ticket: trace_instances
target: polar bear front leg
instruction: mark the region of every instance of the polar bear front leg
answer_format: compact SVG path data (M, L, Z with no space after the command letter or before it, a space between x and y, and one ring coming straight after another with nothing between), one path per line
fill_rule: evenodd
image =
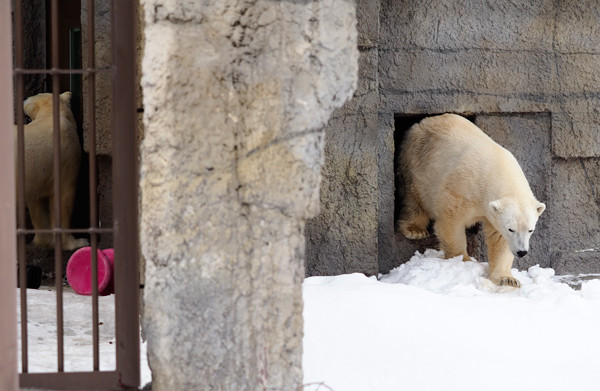
M471 259L467 253L467 248L465 228L462 224L458 224L452 217L442 217L435 221L434 228L436 235L440 241L440 245L441 249L444 253L445 258L451 258L462 255L464 261L470 261Z
M511 275L511 270L514 257L504 237L487 221L484 226L484 230L486 245L488 250L489 272L489 279L496 284L500 286L511 286L517 288L521 286L520 282Z

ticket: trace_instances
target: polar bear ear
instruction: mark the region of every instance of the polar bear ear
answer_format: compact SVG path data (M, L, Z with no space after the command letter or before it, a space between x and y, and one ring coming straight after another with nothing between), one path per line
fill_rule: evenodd
M36 118L38 111L39 113L40 106L38 100L39 99L32 99L32 96L24 101L23 108L25 114L32 120Z
M70 108L70 105L72 94L70 91L68 91L61 94L60 95L60 101L64 104L68 105Z
M501 200L493 200L495 201L491 201L488 205L490 211L495 212L499 212L502 210L503 206Z
M546 206L544 203L539 202L537 205L537 209L538 217L545 210Z

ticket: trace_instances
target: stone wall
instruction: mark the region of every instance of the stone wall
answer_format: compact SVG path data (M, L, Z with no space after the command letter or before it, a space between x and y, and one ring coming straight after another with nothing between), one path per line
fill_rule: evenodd
M23 27L22 31L23 37L22 45L23 53L22 63L24 68L33 69L42 69L46 67L46 32L45 3L33 0L23 0L21 6L22 20L21 22ZM27 97L43 92L45 88L45 75L32 75L23 75L24 83L24 96ZM13 28L13 48L12 53L13 65L16 65L16 56L14 40L15 32L14 9L11 9L12 22ZM17 112L16 106L18 103L16 97L16 89L14 89L13 96L15 119Z
M94 89L96 146L98 174L98 202L99 224L104 227L113 225L112 192L112 176L113 172L112 155L113 146L112 127L112 106L113 102L112 77L110 69L112 63L111 20L111 0L96 0L94 4L94 37L95 67L102 71L95 73L95 91ZM88 82L88 76L84 76L82 81L83 119L82 129L83 137L83 150L89 154L90 119L87 105L89 97ZM136 52L131 56L136 60L137 75L138 81L141 75L141 61L143 50L143 13L138 0L134 0L138 10L138 18L136 28ZM87 1L81 0L82 61L84 69L89 67L87 54L89 38L88 33L88 6ZM143 112L141 83L138 82L136 92L138 112L137 134L140 141L143 134L142 114ZM113 246L113 240L112 235L104 234L100 236L100 248L109 248ZM144 284L144 258L140 263L140 282Z
M318 213L324 137L322 127L332 111L350 96L356 84L357 60L354 1L221 1L207 2L159 0L143 0L146 26L143 77L145 135L141 149L141 250L147 262L143 324L148 341L149 362L153 372L153 390L296 390L302 384L302 283L304 276L304 220Z
M42 69L46 67L46 32L45 3L33 0L24 0L21 5L23 18L22 22L23 28L23 63L25 68L34 69ZM28 97L45 91L45 81L46 75L36 74L38 75L24 75L24 96ZM13 47L13 58L16 62L16 58Z
M401 152L400 136L402 124L430 115L451 112L467 115L494 139L512 151L520 162L538 198L548 204L532 240L530 255L514 264L522 269L535 264L555 268L558 273L600 272L600 264L600 61L598 16L600 4L592 0L579 2L530 0L484 2L468 0L431 2L387 0L376 2L359 0L357 6L360 56L359 87L353 99L335 113L326 130L326 158L321 196L322 213L307 224L307 274L336 274L356 271L371 274L386 272L409 259L413 252L436 244L436 240L408 241L394 231L394 211L401 206L402 185L394 177L394 156ZM483 260L481 234L469 234L469 249Z
M94 74L95 84L94 96L95 100L95 116L94 120L96 136L96 153L100 155L112 156L112 129L111 125L112 113L112 76L109 70L112 63L111 22L111 2L107 0L102 0L94 2L94 62L94 67L103 70ZM89 46L88 25L88 2L81 0L82 59L83 69L90 67L87 52ZM83 89L83 101L85 109L83 113L83 145L85 152L89 152L89 115L87 105L89 97L88 84L88 77L84 76L82 85Z

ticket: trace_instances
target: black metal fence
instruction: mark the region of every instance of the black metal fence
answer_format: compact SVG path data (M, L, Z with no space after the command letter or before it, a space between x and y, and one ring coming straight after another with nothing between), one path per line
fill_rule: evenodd
M15 0L13 12L14 64L13 72L17 103L16 162L16 197L17 223L15 244L18 262L20 294L21 358L20 387L65 390L116 390L140 387L139 326L139 271L137 198L137 162L135 48L136 0L111 0L112 67L97 68L95 56L95 0L86 0L87 14L85 52L87 67L71 69L61 68L59 61L59 20L60 0L49 0L47 4L50 44L46 49L50 64L46 69L33 69L24 63L23 42L24 33L22 0ZM55 196L50 207L53 218L51 227L42 229L27 227L25 184L25 123L22 103L25 99L24 78L28 75L46 75L50 80L53 105L53 194L61 195L61 144L59 102L61 90L60 78L64 75L82 75L87 88L87 96L82 106L87 113L89 185L89 228L69 228L61 214L61 197ZM30 343L28 336L26 237L33 234L53 235L54 241L55 290L56 294L57 368L53 373L31 373L29 365ZM64 255L61 238L65 234L86 235L91 245L91 277L92 281L91 312L93 366L89 372L65 372L64 310L63 295ZM98 175L96 145L96 76L104 71L110 73L112 80L112 137L113 143L112 158L113 226L101 228L98 223ZM100 234L112 235L115 258L114 265L116 363L116 371L100 371L97 251ZM12 143L2 143L1 149L7 150L15 148ZM12 183L0 183L4 187L11 187ZM2 48L12 43L0 42ZM6 12L7 8L0 7L0 12ZM7 20L6 14L0 20Z

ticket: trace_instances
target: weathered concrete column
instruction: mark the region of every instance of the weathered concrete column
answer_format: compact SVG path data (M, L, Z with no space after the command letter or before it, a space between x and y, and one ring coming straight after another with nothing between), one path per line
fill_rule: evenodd
M334 108L351 96L357 77L357 58L354 2L350 0L296 1L197 1L144 0L146 26L142 84L144 92L145 136L142 145L141 180L141 243L146 265L145 309L143 322L148 340L149 361L153 371L153 390L294 390L302 384L302 292L305 220L318 212L320 173L323 157L323 125Z

